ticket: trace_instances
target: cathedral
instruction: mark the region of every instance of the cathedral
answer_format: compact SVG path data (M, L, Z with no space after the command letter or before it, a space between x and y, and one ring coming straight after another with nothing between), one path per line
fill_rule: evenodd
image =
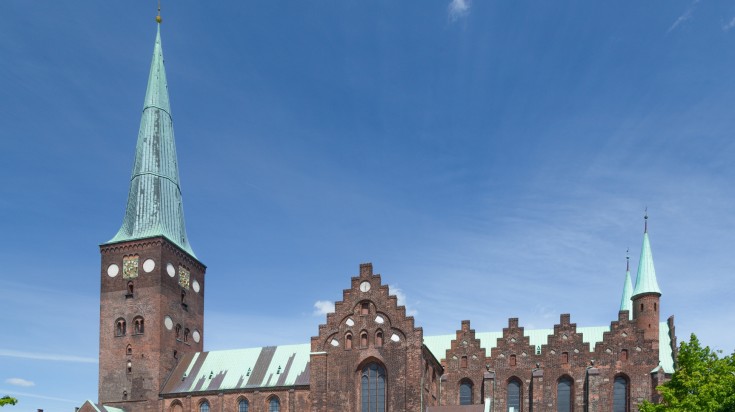
M561 314L554 328L527 330L513 317L502 331L475 331L468 320L458 321L457 330L444 335L426 336L369 262L360 264L357 275L344 280L347 288L308 343L204 352L206 267L193 252L186 234L170 105L161 42L159 19L124 219L117 234L101 246L99 379L98 402L88 401L81 406L81 412L289 412L302 411L325 412L425 412L637 411L642 401L658 402L655 387L669 379L675 368L676 342L673 317L663 320L659 314L661 293L657 282L647 228L643 232L642 249L634 285L627 267L618 316L607 325L578 327L567 314Z

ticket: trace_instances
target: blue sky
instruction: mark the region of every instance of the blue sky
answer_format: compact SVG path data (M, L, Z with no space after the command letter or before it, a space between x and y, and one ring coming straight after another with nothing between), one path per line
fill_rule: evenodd
M514 316L527 328L549 328L567 311L580 326L606 325L616 317L624 276L626 247L635 268L642 241L643 210L648 205L652 246L662 297L662 314L675 314L679 340L695 331L704 343L731 353L734 348L735 230L734 203L735 3L722 1L420 1L164 1L162 36L176 135L188 234L194 251L208 267L204 340L206 350L308 342L325 316L319 311L338 298L361 262L371 261L428 334L453 333L465 318L478 330L499 330ZM68 411L88 398L96 399L99 314L99 244L114 236L122 220L155 32L155 2L41 1L0 1L0 171L0 262L0 323L0 391L20 397L19 411Z

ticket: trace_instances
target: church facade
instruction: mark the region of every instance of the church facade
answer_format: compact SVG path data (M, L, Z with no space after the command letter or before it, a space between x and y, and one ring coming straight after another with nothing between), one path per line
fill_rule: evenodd
M119 232L100 247L101 265L99 380L98 402L86 401L80 411L239 412L351 411L368 412L403 411L513 411L637 411L642 401L659 401L654 387L666 381L675 368L676 341L673 317L661 321L660 296L646 227L635 286L627 270L619 312L610 324L594 327L579 327L564 313L551 329L527 330L513 317L502 331L477 333L465 319L454 333L427 337L369 263L360 264L358 274L346 280L347 289L310 340L305 344L204 352L205 325L204 310L206 267L192 251L186 234L171 113L162 50L159 24L144 104L125 216Z

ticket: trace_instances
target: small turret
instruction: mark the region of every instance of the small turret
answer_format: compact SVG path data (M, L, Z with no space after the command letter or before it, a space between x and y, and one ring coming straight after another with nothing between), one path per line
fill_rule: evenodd
M632 301L632 297L633 289L630 272L630 259L629 255L626 255L626 273L620 307L620 311L629 311L629 319L633 319Z
M653 259L647 229L647 221L648 217L646 212L645 218L643 243L639 263L635 287L633 291L632 302L633 300L633 318L641 329L645 331L644 335L646 339L655 341L654 347L658 349L659 331L660 307L659 307L661 292L657 282Z

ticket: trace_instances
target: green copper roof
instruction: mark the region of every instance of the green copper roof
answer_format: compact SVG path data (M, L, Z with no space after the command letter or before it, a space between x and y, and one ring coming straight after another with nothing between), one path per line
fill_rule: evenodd
M625 310L629 311L629 318L632 319L632 294L633 288L629 268L626 272L626 276L624 284L623 294L621 299L620 310L621 311Z
M133 168L125 216L120 230L108 243L160 236L164 236L190 254L195 256L188 241L186 234L171 111L169 101L159 25L153 55L136 148L135 162Z
M644 232L643 244L639 263L635 288L633 292L633 296L646 293L656 293L661 294L657 281L649 239L647 231Z

